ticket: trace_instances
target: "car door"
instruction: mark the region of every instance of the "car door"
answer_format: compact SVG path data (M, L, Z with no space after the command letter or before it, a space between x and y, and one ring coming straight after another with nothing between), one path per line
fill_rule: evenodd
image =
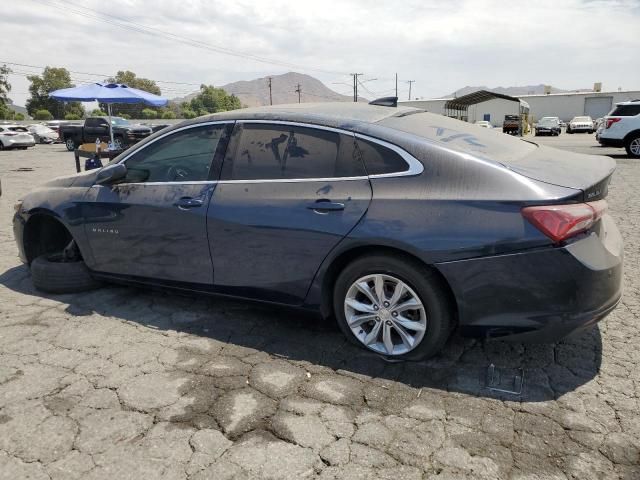
M95 142L96 139L99 138L104 142L108 141L110 135L108 122L104 119L100 118L88 118L85 122L84 127L84 131L83 140L88 143Z
M214 166L216 155L223 155L233 124L213 122L193 125L172 131L139 149L124 160L127 170L126 179L115 185L95 185L89 189L83 211L86 232L94 262L91 269L100 272L211 286L213 272L206 227L206 213L220 170Z
M217 290L226 293L292 304L301 304L314 276L324 258L357 223L367 210L372 195L370 183L361 160L354 152L354 136L349 133L320 127L281 122L246 121L237 123L223 166L221 180L213 194L207 223L214 267L214 283Z

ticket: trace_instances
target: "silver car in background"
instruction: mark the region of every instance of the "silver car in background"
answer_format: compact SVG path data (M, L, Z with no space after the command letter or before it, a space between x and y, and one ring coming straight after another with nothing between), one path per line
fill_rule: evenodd
M8 124L0 125L0 150L16 148L25 149L29 147L33 147L35 144L34 138L24 126Z
M60 141L58 133L52 129L45 125L41 124L32 124L27 127L28 130L34 138L36 143L45 144L54 143Z

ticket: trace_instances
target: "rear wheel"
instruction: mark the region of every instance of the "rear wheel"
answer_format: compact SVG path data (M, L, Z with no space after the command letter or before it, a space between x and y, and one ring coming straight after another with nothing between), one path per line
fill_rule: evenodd
M640 158L640 134L636 134L635 136L628 139L625 143L625 148L629 156L635 158Z
M68 151L73 151L76 149L76 145L75 141L71 138L67 138L65 141L65 145Z
M416 360L432 356L443 347L452 329L453 320L446 293L435 274L426 268L396 257L380 255L366 255L348 265L338 277L334 290L334 311L341 330L353 343L389 358Z
M94 289L100 286L100 283L92 278L88 269L84 262L78 258L70 261L66 259L64 253L49 253L35 258L31 264L31 274L33 285L39 290L51 293L74 293Z

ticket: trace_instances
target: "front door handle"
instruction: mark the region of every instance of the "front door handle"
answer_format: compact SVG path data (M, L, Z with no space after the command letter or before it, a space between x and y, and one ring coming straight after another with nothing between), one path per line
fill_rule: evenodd
M333 202L330 200L325 199L321 199L307 205L307 208L313 210L317 212L323 212L340 211L344 210L345 206L343 203Z
M173 204L180 209L187 209L192 208L199 207L204 205L204 200L201 198L183 197Z

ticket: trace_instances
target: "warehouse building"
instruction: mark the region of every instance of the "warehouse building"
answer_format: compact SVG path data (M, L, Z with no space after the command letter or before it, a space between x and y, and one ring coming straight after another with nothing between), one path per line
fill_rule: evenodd
M472 123L481 120L488 120L495 126L501 126L504 119L505 110L514 109L514 102L500 97L505 97L520 101L528 106L529 122L534 122L545 116L556 116L568 123L574 116L588 115L595 119L602 117L610 111L616 103L631 100L640 99L640 91L591 92L578 92L534 95L525 95L517 97L509 97L505 95L500 95L493 99L479 103L469 108L469 113L466 120ZM438 114L447 115L446 102L456 102L465 97L421 100L398 102L402 105L416 107Z

